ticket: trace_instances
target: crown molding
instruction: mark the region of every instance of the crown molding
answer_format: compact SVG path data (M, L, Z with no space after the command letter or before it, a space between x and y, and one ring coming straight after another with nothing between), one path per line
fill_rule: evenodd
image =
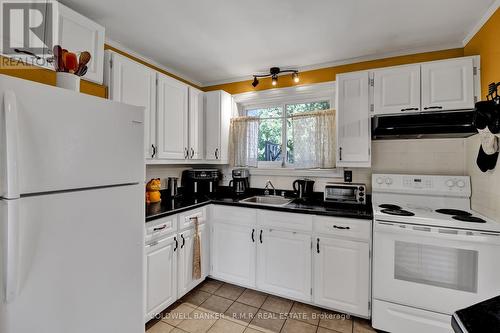
M125 46L119 42L106 38L105 43L128 54L141 60L164 71L179 77L187 81L195 86L202 87L202 83L190 77L171 68L165 66L157 62L150 58L148 58Z
M462 43L463 45L461 46L465 47L479 31L484 25L492 16L500 6L500 0L496 0L488 9L486 12L476 24L473 28L466 36Z
M448 43L424 47L381 53L352 58L336 61L316 64L312 65L295 67L291 66L281 66L284 68L292 68L297 69L301 72L314 70L345 65L353 64L355 63L382 59L416 54L421 53L433 52L459 48L463 48L462 42L454 42L452 43ZM250 73L246 75L229 79L207 82L202 83L201 87L207 87L224 84L246 81L251 81L255 73Z

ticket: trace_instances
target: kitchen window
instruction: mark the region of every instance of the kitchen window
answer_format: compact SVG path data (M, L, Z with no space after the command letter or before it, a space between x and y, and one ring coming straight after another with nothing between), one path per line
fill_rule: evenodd
M335 110L332 110L332 98L325 97L307 98L299 98L292 96L268 103L251 103L240 108L240 117L234 118L231 123L231 150L233 157L231 161L233 166L246 166L257 167L261 169L276 169L280 168L297 169L335 169Z

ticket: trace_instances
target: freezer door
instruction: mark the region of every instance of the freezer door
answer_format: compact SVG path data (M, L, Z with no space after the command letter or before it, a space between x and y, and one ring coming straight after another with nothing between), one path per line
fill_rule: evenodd
M13 198L26 194L139 182L144 181L143 132L143 108L123 104L95 97L29 81L0 75L0 197Z
M16 277L10 288L10 298L6 300L6 284L1 280L0 305L0 333L90 333L107 333L112 332L135 333L144 331L143 312L143 274L144 226L143 190L141 184L93 190L28 197L15 200L0 200L0 240L4 245L11 237L11 247L17 247L17 258L12 254L9 267L4 261L0 267L1 279L7 276ZM7 211L17 204L17 221L6 221ZM7 234L7 226L19 226ZM18 274L11 274L8 269L15 269Z

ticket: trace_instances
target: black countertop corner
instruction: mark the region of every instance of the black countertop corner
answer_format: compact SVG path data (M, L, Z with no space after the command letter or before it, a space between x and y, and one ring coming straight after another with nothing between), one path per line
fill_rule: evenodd
M500 296L487 300L456 312L452 318L452 327L456 333L496 333L500 332Z
M171 199L166 192L162 192L162 201L158 203L153 203L146 205L146 223L156 219L194 209L209 204L216 204L277 211L297 213L305 214L354 218L370 220L373 218L370 196L367 196L367 204L363 205L343 204L324 204L321 193L315 193L314 197L307 201L300 201L296 199L289 204L282 207L251 204L239 202L245 198L263 194L263 190L259 189L251 189L247 195L237 197L227 188L222 187L214 196L188 197L181 195ZM289 191L284 191L286 196L292 198L294 193ZM276 191L281 194L282 191Z

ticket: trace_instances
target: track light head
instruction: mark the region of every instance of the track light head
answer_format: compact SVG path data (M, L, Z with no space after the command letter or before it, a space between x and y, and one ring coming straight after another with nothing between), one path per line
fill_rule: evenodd
M254 79L252 83L252 86L255 87L259 84L259 79L258 81L257 77L254 77Z
M294 72L292 75L293 80L295 83L299 83L299 81L300 81L298 72Z
M272 85L275 86L277 85L278 81L278 77L277 75L273 75L272 78Z

